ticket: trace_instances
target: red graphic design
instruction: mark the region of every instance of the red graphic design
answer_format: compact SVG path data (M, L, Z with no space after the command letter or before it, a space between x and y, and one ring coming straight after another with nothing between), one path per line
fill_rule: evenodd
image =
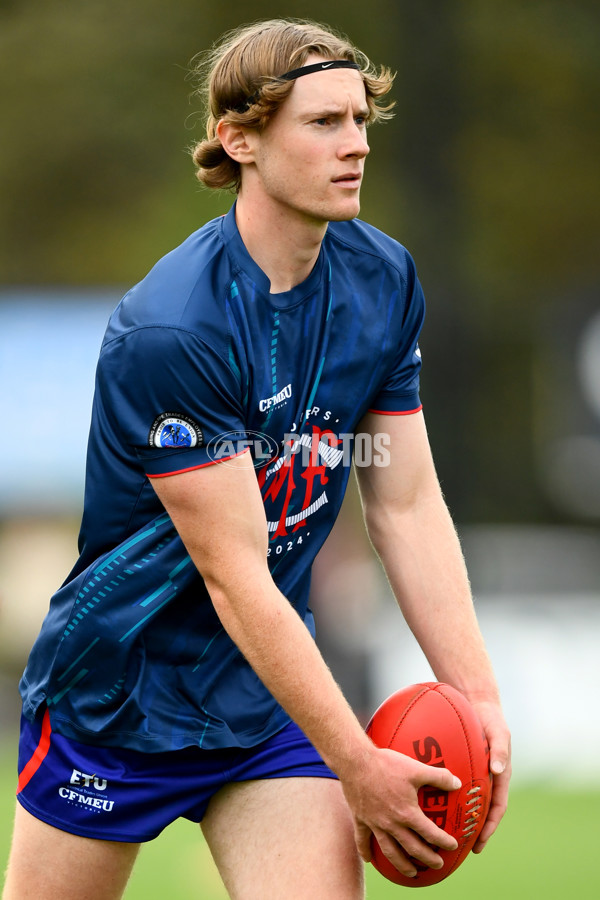
M312 433L304 433L287 441L279 458L261 469L258 474L258 481L261 491L269 525L271 541L288 535L306 526L308 516L318 508L328 502L326 491L321 494L321 503L316 495L318 488L327 485L329 478L326 471L329 466L323 458L321 444L327 447L336 447L343 442L330 430L323 430L315 425L311 425ZM304 482L304 495L301 505L292 503L302 488L301 478Z

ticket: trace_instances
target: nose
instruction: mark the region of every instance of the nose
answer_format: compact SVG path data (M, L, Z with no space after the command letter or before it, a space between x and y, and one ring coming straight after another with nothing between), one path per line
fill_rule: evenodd
M370 148L367 141L365 127L358 125L353 116L345 122L344 133L344 139L340 146L339 158L351 158L364 159L370 151Z

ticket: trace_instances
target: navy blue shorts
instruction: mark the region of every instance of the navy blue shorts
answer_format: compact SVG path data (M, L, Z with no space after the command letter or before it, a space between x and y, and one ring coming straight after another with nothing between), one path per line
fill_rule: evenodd
M336 778L301 730L293 723L259 745L248 749L232 748L211 751L194 747L168 752L149 754L127 749L93 746L72 740L52 731L48 714L47 709L32 723L22 717L19 751L17 800L35 817L66 832L90 838L135 843L151 840L179 816L200 823L212 796L225 784L257 779L305 776Z

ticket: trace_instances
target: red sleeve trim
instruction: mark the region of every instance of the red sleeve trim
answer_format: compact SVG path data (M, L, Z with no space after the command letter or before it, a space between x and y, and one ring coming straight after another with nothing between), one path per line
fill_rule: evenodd
M156 478L168 477L173 475L180 474L209 466L218 464L241 455L244 453L249 452L247 448L233 455L221 458L217 460L213 460L200 464L186 468L171 471L163 473L153 474L146 473L147 477L151 479Z
M402 411L387 411L372 409L367 410L372 413L383 415L411 415L416 413L422 410L422 403L420 406L412 410Z

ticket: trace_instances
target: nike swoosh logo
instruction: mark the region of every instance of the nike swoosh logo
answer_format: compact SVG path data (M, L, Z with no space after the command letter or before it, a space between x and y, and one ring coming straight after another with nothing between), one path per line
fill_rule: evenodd
M334 64L330 62L331 63L323 63L322 66L323 70L324 69L329 67Z

